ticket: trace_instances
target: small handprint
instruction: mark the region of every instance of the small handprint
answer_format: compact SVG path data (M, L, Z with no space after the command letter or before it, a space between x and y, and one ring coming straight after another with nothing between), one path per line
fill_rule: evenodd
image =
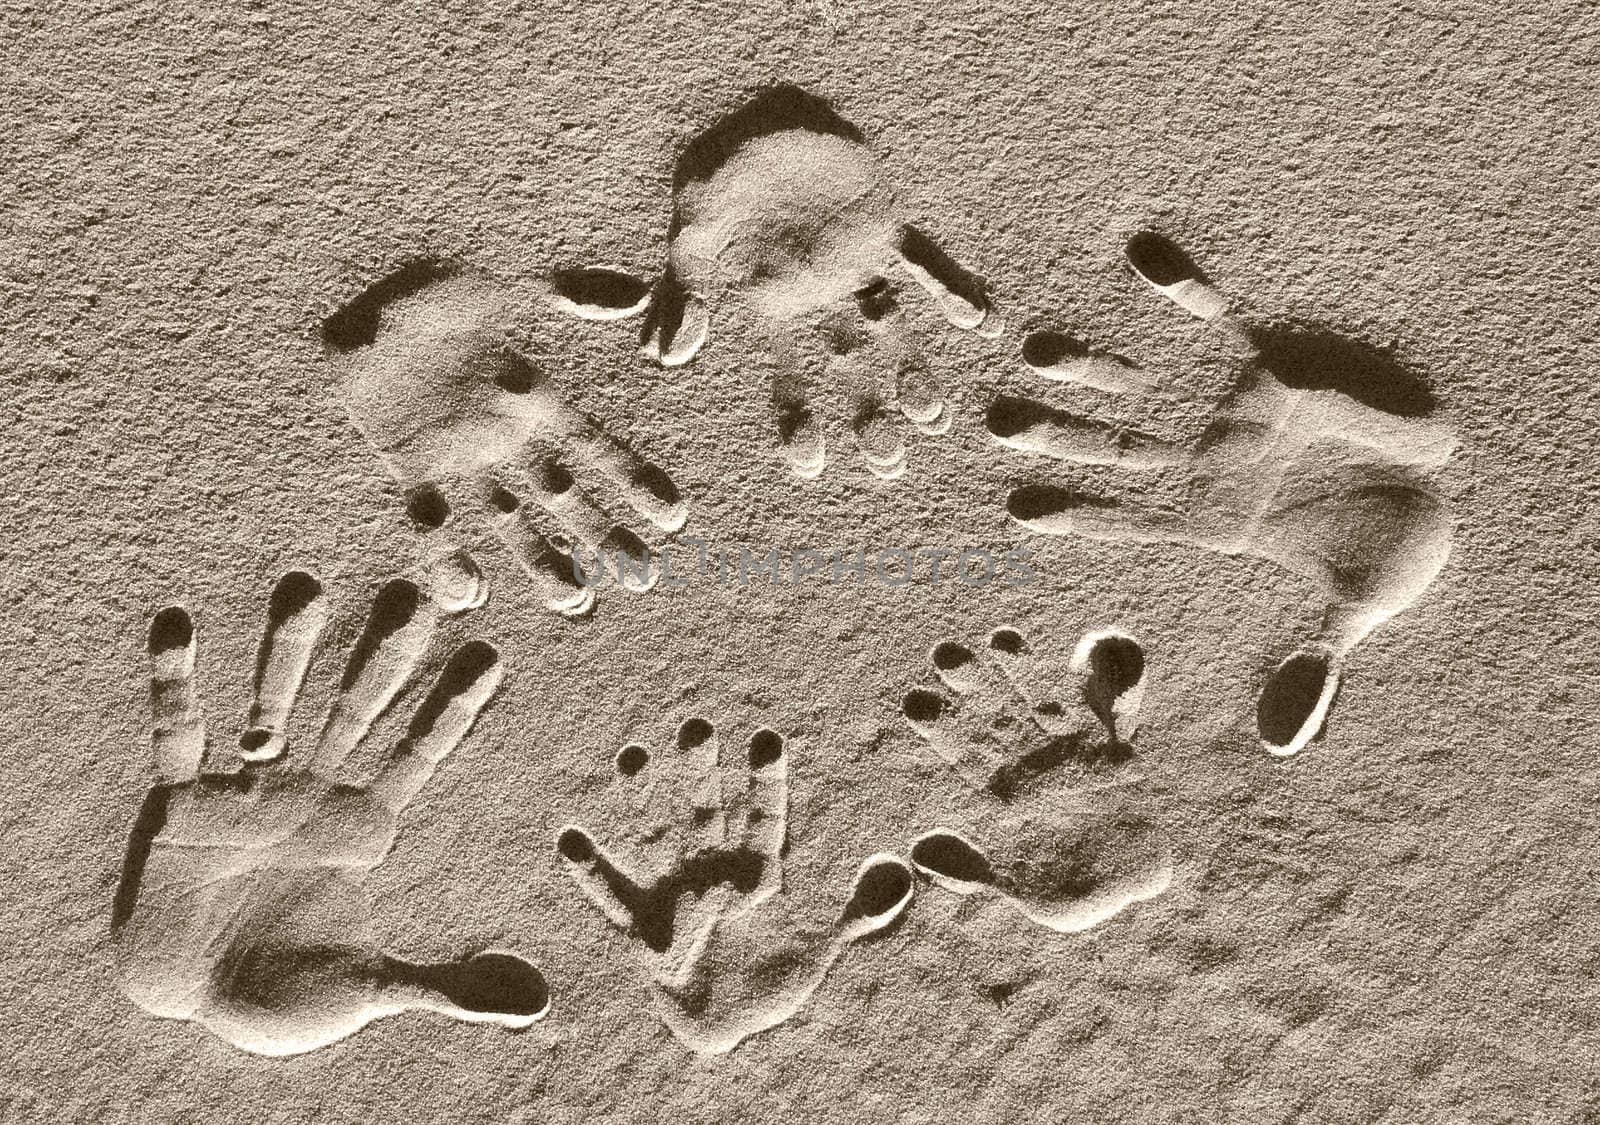
M766 91L692 142L678 163L667 266L649 301L644 333L647 354L668 367L691 361L709 336L713 307L738 302L761 323L769 356L777 368L771 393L780 448L796 475L819 476L826 462L825 437L807 386L805 350L795 342L807 326L818 331L837 367L845 368L851 430L866 467L880 477L893 478L905 471L905 427L927 434L943 434L951 422L943 393L902 313L896 275L915 281L952 325L988 336L998 335L1002 325L978 281L942 253L926 235L897 218L892 191L861 135L818 98L785 86ZM616 275L575 270L555 285L570 311L607 320L632 307L640 287L594 281ZM851 354L874 342L887 354L878 363L862 364Z
M836 922L823 932L788 935L763 907L782 891L787 815L787 747L776 731L758 730L748 742L743 790L725 796L718 735L708 721L690 718L677 733L680 756L699 778L687 845L653 869L662 873L643 881L599 846L584 828L569 825L558 837L558 850L569 875L614 926L632 935L643 947L660 1015L673 1033L693 1050L706 1054L728 1052L744 1039L789 1020L808 1000L849 945L896 922L912 898L913 882L908 866L896 856L877 853L859 867L850 896ZM629 746L617 758L618 771L631 779L656 768L643 747Z
M156 615L149 636L155 782L134 828L112 918L120 988L131 1000L156 1016L194 1021L238 1048L272 1056L313 1050L353 1034L371 1020L413 1008L511 1028L524 1028L542 1017L549 1006L546 982L534 967L509 953L485 952L447 964L414 964L383 953L365 935L369 905L362 880L394 847L401 813L468 731L500 681L499 657L490 645L472 641L453 654L399 742L366 786L347 785L334 776L414 674L439 612L412 583L398 579L381 590L315 747L303 757L287 752L286 726L327 613L320 584L311 576L295 571L281 580L274 592L257 665L254 705L235 754L208 747L194 684L195 632L189 613L173 606Z
M944 690L916 688L905 696L901 710L910 726L981 798L994 845L987 848L948 828L928 832L912 843L912 866L938 886L958 894L995 893L1035 923L1059 932L1079 932L1104 922L1135 903L1155 897L1168 887L1173 872L1165 835L1139 813L1137 799L1128 797L1142 776L1130 740L1137 728L1145 680L1143 649L1131 638L1112 630L1087 634L1079 643L1063 676L1052 676L1017 629L996 629L982 653L954 640L938 644L930 654L933 671Z
M1450 429L1423 417L1432 407L1430 395L1383 355L1321 330L1282 330L1247 324L1230 311L1229 302L1179 248L1157 234L1143 233L1130 240L1126 253L1134 271L1167 299L1210 325L1239 357L1239 379L1192 450L1027 399L1001 397L988 410L988 429L999 442L1014 449L1065 461L1138 470L1180 469L1191 482L1187 507L1177 512L1129 499L1114 502L1051 484L1027 485L1012 492L1007 506L1015 520L1037 532L1122 542L1173 542L1269 560L1314 582L1325 611L1321 631L1279 664L1259 698L1258 727L1265 748L1279 756L1294 754L1320 733L1337 690L1344 658L1360 641L1419 597L1445 564L1451 542L1450 512L1425 477L1446 463L1456 443ZM1043 378L1115 393L1157 393L1157 383L1124 357L1098 353L1058 333L1035 333L1024 345L1024 361Z
M635 591L649 589L657 578L643 534L675 532L686 520L686 507L671 480L562 401L545 372L513 347L502 324L504 299L489 284L437 263L415 263L374 285L324 324L324 337L334 351L348 355L346 398L349 414L407 493L408 512L418 528L443 544L429 551L445 586L456 591L454 608L466 608L483 597L475 564L448 539L481 527L503 542L552 610L569 615L584 614L594 605L594 588L575 570L574 551L630 558L621 584ZM620 504L641 518L642 524L612 514Z

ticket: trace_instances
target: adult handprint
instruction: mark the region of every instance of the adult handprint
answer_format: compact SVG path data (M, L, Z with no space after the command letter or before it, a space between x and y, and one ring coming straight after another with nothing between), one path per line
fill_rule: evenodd
M257 667L254 704L235 756L208 747L194 684L195 632L188 612L173 606L156 615L149 636L155 782L133 832L112 919L120 989L157 1017L196 1021L237 1048L272 1056L310 1051L352 1034L371 1020L415 1007L517 1029L542 1018L549 1004L546 983L536 968L510 954L487 951L449 964L417 964L389 956L367 939L364 875L390 854L403 810L465 735L500 681L499 656L487 643L471 642L453 654L402 738L365 787L343 783L335 775L411 677L429 641L439 611L411 583L396 579L381 590L315 747L303 755L289 753L285 729L326 614L321 588L313 577L295 571L281 580L273 594ZM219 768L231 756L237 770Z
M1033 531L1119 542L1184 542L1211 551L1264 558L1312 581L1324 611L1322 629L1276 666L1258 702L1258 728L1265 748L1279 756L1294 754L1320 733L1337 690L1345 656L1367 636L1422 595L1445 564L1451 541L1451 515L1427 477L1445 463L1457 443L1449 428L1424 417L1432 402L1382 356L1324 331L1274 331L1242 320L1188 256L1165 238L1148 232L1131 238L1126 253L1135 272L1170 301L1212 326L1239 356L1239 378L1192 449L1027 399L1001 397L988 410L988 429L1010 448L1069 462L1117 466L1130 470L1180 469L1190 480L1188 504L1177 512L1130 497L1113 501L1053 484L1030 484L1014 491L1007 502L1012 517ZM1114 392L1153 392L1155 385L1127 361L1070 345L1057 333L1035 333L1024 346L1024 361L1044 378Z
M434 563L453 562L476 575L476 566L454 549L454 540L482 528L503 542L552 610L572 616L593 607L596 593L574 566L575 551L628 557L635 565L622 567L622 585L639 592L657 580L644 535L675 532L688 514L674 482L562 400L546 371L515 349L506 333L503 296L486 281L437 263L415 263L374 285L324 324L324 337L335 351L347 356L346 401L350 416L406 491L408 512L420 530L443 544L430 550Z
M805 350L796 343L806 329L818 329L837 366L844 368L849 423L865 465L878 477L893 478L905 471L905 427L929 434L943 433L951 423L939 381L930 370L900 308L898 277L914 280L952 325L988 336L998 335L1002 324L978 281L942 253L926 235L899 219L892 191L860 132L837 116L822 100L788 86L764 92L692 142L678 162L667 265L649 302L645 331L646 353L668 367L689 363L709 337L714 308L725 303L740 303L763 325L766 349L777 368L771 393L780 446L795 474L814 478L824 469L826 440L807 385ZM605 320L630 307L625 297L597 301L593 293L634 294L635 287L596 284L609 272L579 270L554 278L569 311ZM855 353L871 341L888 354L864 363Z

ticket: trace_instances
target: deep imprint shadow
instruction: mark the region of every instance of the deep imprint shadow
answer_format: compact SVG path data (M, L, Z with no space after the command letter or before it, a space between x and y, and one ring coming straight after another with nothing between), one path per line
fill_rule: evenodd
M457 263L435 258L421 258L408 262L370 286L323 321L321 331L324 344L334 353L344 353L374 343L384 307L418 293L431 285L459 274L462 268Z
M1421 417L1432 413L1438 402L1421 378L1386 352L1361 343L1315 323L1285 319L1273 324L1247 328L1263 366L1288 388L1339 391L1372 408L1402 417ZM1157 285L1170 285L1187 278L1211 286L1210 278L1180 246L1160 234L1146 231L1133 236L1126 245L1126 257L1135 270Z
M1130 637L1114 635L1104 637L1095 643L1088 655L1089 673L1083 687L1084 702L1100 720L1114 740L1117 736L1115 708L1118 699L1142 680L1145 664L1142 647Z
M273 590L269 601L265 639L258 649L253 686L254 699L261 699L270 656L277 631L289 620L303 611L322 594L322 586L314 577L302 571L292 571L284 576ZM272 736L268 730L248 730L240 736L240 747L248 752L258 749Z
M642 346L654 336L667 341L675 338L682 325L687 306L688 295L670 263L656 285L655 294L640 328L639 341ZM669 228L669 242L676 237L682 226L675 206Z
M857 144L864 143L863 134L837 114L826 101L795 86L784 84L759 90L743 105L691 140L680 155L674 172L673 187L675 194L691 181L706 179L740 147L754 138L791 129L803 129L813 132L838 136Z
M340 692L347 692L356 684L384 641L414 619L423 602L423 595L415 584L405 579L393 579L382 587L374 600L367 623L351 657L340 685Z
M707 850L687 858L678 868L647 888L640 887L604 858L581 830L569 829L561 834L556 844L562 855L573 862L593 862L612 893L629 913L634 931L652 952L663 953L671 947L675 931L676 909L680 896L686 893L698 898L718 884L729 884L744 894L753 891L759 884L766 865L763 855L746 847Z
M152 622L147 643L148 651L152 656L188 646L193 636L193 623L187 612L180 606L169 606L158 612Z
M1009 801L1050 772L1070 762L1087 770L1118 765L1131 760L1134 755L1131 747L1119 741L1094 741L1079 733L1052 737L1047 743L999 767L985 786L993 795L1003 801Z
M1125 247L1126 257L1135 270L1154 284L1166 286L1188 279L1211 285L1210 279L1184 250L1171 240L1157 233L1145 231L1131 237Z
M1263 366L1285 386L1296 390L1336 390L1371 408L1402 417L1424 417L1434 412L1438 401L1422 379L1388 353L1314 324L1293 321L1248 329Z
M1070 334L1054 330L1044 329L1028 333L1023 340L1022 355L1025 364L1034 368L1050 368L1067 360L1095 358L1108 360L1128 369L1137 369L1138 364L1121 354L1094 349L1087 341Z
M1055 515L1077 508L1113 509L1118 506L1114 500L1073 489L1059 486L1025 484L1013 490L1007 500L1008 513L1018 520L1027 521Z
M917 227L907 224L901 230L900 249L905 258L942 282L950 291L975 308L988 309L987 286L982 278L966 269L947 254L928 236Z
M534 1015L544 1011L549 1005L549 987L542 973L519 957L505 953L484 952L459 962L419 965L391 958L386 959L386 966L394 979L418 984L443 994L464 1011L517 1016Z
M1085 416L1061 410L1031 399L1002 395L992 402L985 415L985 425L990 433L1001 438L1012 438L1037 426L1046 426L1073 430L1092 424Z
M446 522L451 514L449 504L436 485L426 482L409 490L406 495L406 513L420 529L426 531L436 530Z
M130 916L139 896L143 875L153 843L166 826L171 792L171 786L161 785L150 789L144 798L130 834L119 881L113 902L110 929L114 933L120 929Z
M618 271L597 267L558 269L551 274L550 281L555 291L576 304L609 309L629 308L643 301L647 295L650 287L648 283Z
M910 858L914 864L947 878L965 883L992 884L996 876L987 857L973 846L951 833L937 832L916 840L911 849Z
M885 862L876 865L862 876L843 912L841 922L844 926L859 918L882 916L911 889L912 875L902 864ZM863 944L883 939L896 930L909 912L903 911L888 924L857 940Z
M1257 712L1259 734L1264 740L1276 746L1287 744L1300 729L1320 696L1329 671L1329 665L1326 657L1316 653L1300 653L1291 657L1273 675L1259 698Z
M482 676L499 662L498 653L492 645L480 640L473 640L463 645L450 659L440 674L434 687L418 709L407 729L407 739L414 742L426 736L446 711L452 701L476 684Z

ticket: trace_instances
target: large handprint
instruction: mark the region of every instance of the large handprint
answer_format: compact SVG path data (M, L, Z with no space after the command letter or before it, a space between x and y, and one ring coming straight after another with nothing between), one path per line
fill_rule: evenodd
M806 328L820 329L827 349L846 372L846 411L863 462L876 475L891 479L905 470L905 426L930 434L943 433L951 423L941 390L900 310L896 274L915 281L952 325L988 336L998 335L1002 325L978 282L942 253L926 235L897 218L892 192L861 134L819 99L787 86L766 91L690 143L678 163L668 261L647 306L646 353L668 367L689 363L706 341L715 306L738 301L763 325L766 349L777 369L771 392L781 450L798 476L816 477L826 464L825 437L806 384L807 353L796 341ZM554 278L568 311L608 320L629 303L599 295L638 291L602 271L577 271ZM888 353L884 360L864 365L852 354L874 340Z
M745 1038L788 1020L805 1004L849 945L896 922L912 898L912 879L906 863L888 853L871 856L858 869L852 891L836 922L825 930L791 936L761 908L782 891L788 798L786 748L782 737L770 730L758 730L749 741L743 791L724 799L717 735L710 722L692 718L679 729L680 754L702 780L695 797L690 840L655 877L643 881L597 845L586 829L571 825L561 832L557 847L570 876L613 925L629 933L643 946L660 1014L675 1036L701 1054L727 1052ZM619 769L633 777L645 768L646 750L632 745L618 757Z
M450 541L483 527L506 545L552 610L571 615L587 612L594 604L594 588L574 568L574 550L632 558L636 565L624 568L623 586L647 590L656 579L643 533L670 533L683 526L687 510L672 480L562 401L546 372L513 348L504 324L504 297L484 279L462 276L451 266L424 262L409 266L374 285L324 324L324 337L335 351L347 355L346 398L350 415L407 493L408 511L418 528L444 544L431 552L436 571L468 570L466 582L452 574L462 607L474 601L475 564ZM635 527L611 514L618 501L646 522Z
M401 813L467 732L501 679L498 656L490 645L472 641L453 654L402 738L366 787L345 784L334 776L415 672L439 613L412 583L397 579L381 590L315 747L303 756L287 753L286 725L326 615L320 584L298 571L282 579L273 595L257 667L254 705L236 755L208 748L194 685L195 633L189 613L175 606L156 615L149 636L155 782L134 829L112 919L120 987L129 998L156 1016L195 1021L236 1047L271 1056L310 1051L352 1034L373 1019L413 1008L519 1029L541 1018L549 1005L545 980L534 967L509 953L487 952L446 964L416 964L387 955L365 936L368 902L362 877L390 853ZM235 771L220 768L231 756Z
M1130 240L1126 253L1135 271L1160 293L1216 330L1239 356L1239 379L1194 448L1181 447L1026 399L999 398L988 411L988 427L997 440L1018 450L1066 461L1145 470L1179 468L1190 480L1188 506L1177 513L1130 498L1113 502L1055 485L1029 485L1012 492L1008 506L1012 517L1035 531L1111 541L1189 543L1207 550L1265 558L1312 581L1325 611L1321 631L1277 665L1258 703L1258 725L1265 748L1279 756L1296 753L1320 732L1337 690L1344 657L1368 634L1418 599L1444 565L1452 538L1448 509L1425 478L1446 462L1456 443L1449 428L1423 418L1432 403L1399 368L1372 351L1325 332L1271 330L1242 322L1229 311L1229 303L1182 251L1159 235L1144 233ZM1036 333L1024 346L1024 360L1044 378L1112 392L1153 391L1152 382L1125 360L1063 345L1057 333Z

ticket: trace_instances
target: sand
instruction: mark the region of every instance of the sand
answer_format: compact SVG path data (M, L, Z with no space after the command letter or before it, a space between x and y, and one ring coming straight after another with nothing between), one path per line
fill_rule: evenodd
M1600 16L1586 4L1398 9L1153 4L1052 10L1004 1L923 5L549 5L476 8L13 5L4 16L8 160L0 200L7 521L3 549L3 1121L917 1121L1580 1122L1597 1114L1596 712L1595 217Z

